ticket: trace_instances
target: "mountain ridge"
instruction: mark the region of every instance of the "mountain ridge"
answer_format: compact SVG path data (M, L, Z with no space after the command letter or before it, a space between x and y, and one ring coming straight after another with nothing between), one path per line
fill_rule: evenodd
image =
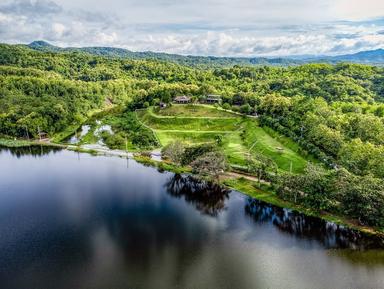
M321 62L330 63L349 62L384 66L384 49L380 48L379 49L362 51L356 53L333 56L304 56L297 58L294 56L272 57L231 57L209 56L185 55L147 51L137 52L122 48L102 46L86 47L59 47L42 40L38 40L26 45L28 47L35 50L50 52L84 52L94 55L112 57L139 59L152 59L170 61L189 66L229 66L238 65L243 66L266 65L278 66L297 65L308 63Z

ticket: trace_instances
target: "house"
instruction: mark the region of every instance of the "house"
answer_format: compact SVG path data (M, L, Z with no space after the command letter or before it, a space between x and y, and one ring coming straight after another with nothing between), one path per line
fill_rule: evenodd
M39 132L38 135L40 140L48 140L48 134L44 132Z
M211 95L207 95L206 100L205 98L206 103L220 103L221 101L221 97L220 95L216 95L210 94Z
M183 95L184 96L177 96L174 98L174 102L176 103L183 104L190 103L191 101L191 97Z

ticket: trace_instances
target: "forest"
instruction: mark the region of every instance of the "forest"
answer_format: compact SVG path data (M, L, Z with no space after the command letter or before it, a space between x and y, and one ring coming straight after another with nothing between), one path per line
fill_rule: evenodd
M208 94L218 94L222 96L222 107L242 114L257 115L260 124L294 141L300 148L302 156L315 156L318 163L308 165L304 173L275 172L269 162L261 157L252 161L251 170L256 171L263 170L264 179L270 181L281 198L312 208L339 213L352 218L358 219L361 223L384 228L384 68L358 64L342 63L334 65L320 63L286 67L261 66L249 67L210 67L202 69L185 66L167 61L148 59L127 59L99 56L73 51L60 53L34 50L24 46L0 44L0 136L4 138L37 138L39 129L53 137L71 126L80 125L86 121L92 111L102 110L106 105L114 105L126 108L127 112L163 102L168 104L176 95L188 95L198 99ZM132 122L123 123L119 121L119 125L128 129Z

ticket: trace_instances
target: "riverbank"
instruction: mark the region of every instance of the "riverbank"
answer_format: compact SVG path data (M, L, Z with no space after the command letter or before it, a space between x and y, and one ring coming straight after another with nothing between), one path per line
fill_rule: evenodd
M67 146L65 145L54 143L42 141L34 140L33 141L29 140L12 139L0 138L0 146L12 148L17 148L40 145L39 146L57 147L66 148Z
M228 187L251 197L276 206L293 210L304 214L308 216L312 216L320 218L330 222L350 228L367 234L379 236L384 239L384 228L376 228L368 226L360 225L357 220L352 220L339 215L329 213L324 211L320 212L315 210L304 207L282 199L275 193L269 184L261 183L260 187L257 182L249 180L244 177L241 177L237 179L226 179L221 182Z
M236 190L245 195L279 207L293 210L309 216L317 217L327 221L353 229L362 232L366 234L378 236L384 240L384 229L371 227L358 224L358 221L349 219L342 216L325 212L321 212L298 205L280 198L269 184L265 182L260 183L255 180L251 180L248 175L244 175L238 178L227 177L221 178L220 183L230 189ZM176 173L192 173L190 168L184 167L180 167L168 162L154 160L147 157L137 155L133 158L140 163L153 166L164 170Z
M272 187L268 183L264 182L259 183L256 178L236 172L236 176L230 174L220 178L220 183L230 189L232 189L251 197L279 207L294 210L303 214L320 218L330 222L350 228L367 234L379 236L384 239L384 229L360 225L357 221L346 218L342 216L333 214L326 212L321 212L298 205L282 199L274 192ZM94 155L101 155L114 156L133 159L139 163L157 168L162 171L167 171L180 174L192 174L191 168L187 167L181 167L167 161L159 161L139 153L132 153L119 150L99 149L95 148L69 145L68 146L46 142L20 140L0 139L0 146L13 148L22 147L26 147L32 145L37 145L51 147L58 147L78 152L87 153Z

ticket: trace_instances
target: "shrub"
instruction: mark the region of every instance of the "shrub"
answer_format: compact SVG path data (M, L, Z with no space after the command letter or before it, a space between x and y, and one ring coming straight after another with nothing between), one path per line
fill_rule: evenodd
M248 103L243 105L240 107L240 112L245 114L249 114L252 112L252 108L251 107Z
M162 149L162 156L169 159L173 162L177 164L180 164L182 161L185 149L185 148L184 144L179 141L174 141L169 144Z
M230 104L228 103L224 103L222 106L223 109L230 110L231 108Z
M106 131L101 132L101 136L104 142L109 148L114 149L120 149L124 147L125 143L125 138L123 134L122 133L112 134Z
M226 170L227 166L226 158L225 158L224 154L218 151L213 151L204 154L200 156L195 160L191 163L192 168L194 173L196 173L203 176L210 176L216 178L222 173Z
M186 148L182 158L181 163L183 165L188 165L190 164L199 157L205 154L206 153L211 152L216 150L216 148L214 145L210 144L203 144L201 145L200 145L189 147Z

